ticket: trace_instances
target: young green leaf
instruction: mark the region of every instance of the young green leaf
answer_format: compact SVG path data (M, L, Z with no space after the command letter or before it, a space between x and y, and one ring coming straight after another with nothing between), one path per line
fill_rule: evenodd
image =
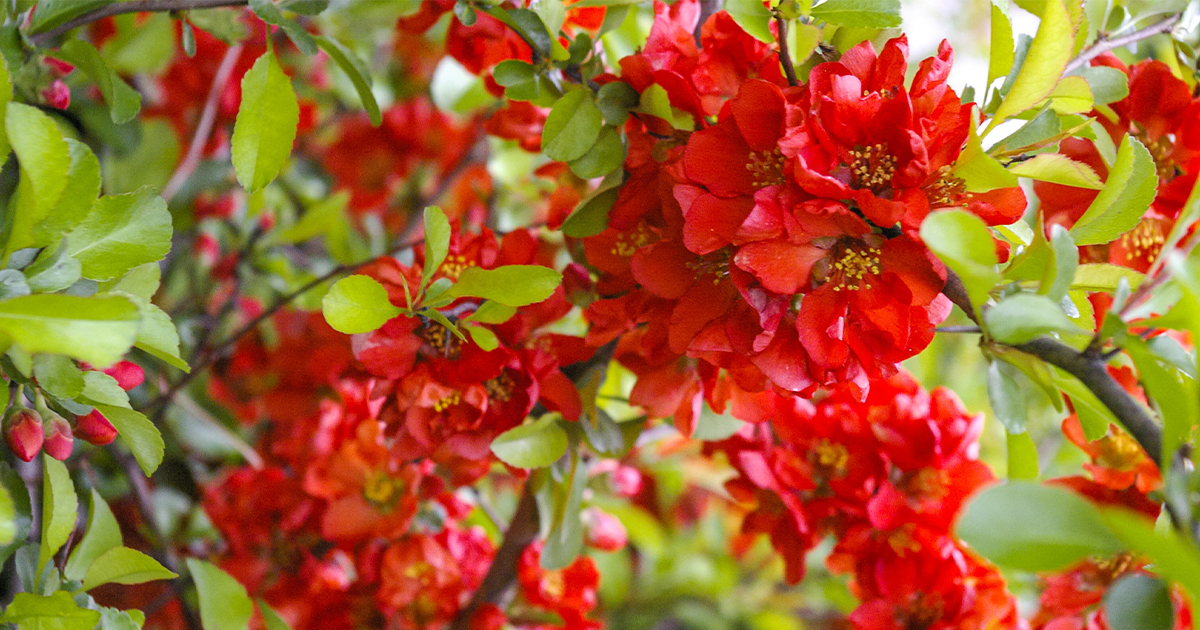
M133 344L139 327L139 317L137 307L125 298L117 296L98 296L89 298L52 294L39 294L0 301L0 331L6 334L26 351L63 354L103 368L118 362Z
M113 0L40 0L37 4L37 8L34 12L29 27L29 34L37 34L55 28L80 15L109 4Z
M954 165L953 175L963 181L967 192L972 193L985 192L1000 188L1013 187L1019 184L1017 177L982 149L982 145L974 124L968 126L969 134L967 144ZM973 110L972 121L975 115Z
M470 321L488 324L499 324L508 320L516 314L516 309L510 306L507 306L494 301L489 300L481 304L477 310L465 318L464 321Z
M94 560L88 569L80 589L86 591L101 585L110 583L123 584L138 584L150 581L173 579L178 575L168 570L157 561L143 553L123 546L118 546L107 551Z
M1089 263L1080 265L1077 269L1071 286L1071 290L1080 290L1088 292L1114 292L1122 279L1126 279L1131 289L1136 289L1145 278L1144 274L1122 266L1105 263Z
M48 596L26 593L18 593L0 618L0 622L13 623L20 630L93 630L101 620L101 612L79 608L68 591L57 591Z
M122 124L131 120L137 115L141 106L141 95L116 74L107 64L94 46L80 39L70 39L61 46L57 55L75 65L95 81L104 99L109 106L112 123Z
M770 44L775 44L775 37L770 28L771 14L760 0L727 0L724 4L724 8L738 25L749 34L762 42Z
M1104 185L1094 170L1087 164L1070 159L1064 155L1054 153L1038 154L1031 159L1013 164L1008 169L1010 173L1022 177L1080 188L1095 190L1100 190Z
M984 135L1001 122L1042 102L1052 93L1073 54L1075 34L1068 10L1063 0L1048 0L1041 16L1042 20L1020 71L1017 75L1011 88L999 106L985 131Z
M62 462L43 453L44 476L43 483L43 502L41 540L38 563L39 568L44 567L67 541L76 525L78 500L73 483L65 466Z
M840 26L856 28L892 28L901 26L901 0L826 0L811 10L811 16L816 19Z
M167 255L171 245L172 225L166 202L151 188L143 187L136 192L104 197L97 201L91 213L68 236L68 254L80 261L84 277L99 280L115 278L142 264L159 261Z
M1045 296L1028 293L1018 293L1001 301L986 312L985 317L986 327L990 335L996 340L1010 345L1025 343L1050 332L1077 333L1082 332L1060 308L1056 302Z
M256 601L265 623L266 630L292 630L287 623L265 600L260 599Z
M58 398L71 399L82 393L84 386L83 373L70 358L62 355L38 353L33 356L33 373L39 384L45 391Z
M1039 467L1037 449L1036 445L1027 431L1019 433L1008 433L1006 438L1007 446L1007 454L1008 476L1009 480L1016 479L1036 480L1039 474Z
M175 325L168 314L145 298L129 294L122 294L137 305L141 316L141 325L135 342L135 346L170 365L185 372L190 372L190 368L180 355L180 339Z
M1129 95L1128 81L1129 77L1125 72L1111 67L1100 65L1096 66L1086 66L1077 71L1088 83L1096 105L1103 105L1122 100Z
M463 327L467 332L475 343L483 350L489 352L499 347L499 338L490 330L472 322L463 322Z
M0 55L0 123L6 119L6 111L8 104L12 99L12 86L6 60L3 55ZM0 124L0 166L4 165L11 150L4 124Z
M571 458L571 473L567 478L568 486L559 492L541 556L541 566L548 570L555 570L568 566L582 552L583 540L583 529L581 519L581 509L583 491L587 484L587 467L576 451Z
M452 230L449 221L443 211L438 206L430 206L425 209L424 214L425 246L425 257L422 275L422 287L428 284L431 279L445 260L448 253Z
M1160 533L1155 530L1154 523L1143 515L1124 508L1108 508L1100 511L1104 521L1119 540L1123 547L1147 558L1154 564L1155 572L1164 578L1177 582L1188 590L1193 600L1200 595L1200 553L1192 542L1169 527Z
M511 265L492 269L484 269L477 267L468 267L461 274L457 282L444 293L451 297L477 297L491 300L510 307L518 307L540 302L550 297L562 281L562 274L552 269L536 265Z
M567 433L558 425L558 416L554 414L546 414L537 420L511 429L496 437L492 442L491 450L500 460L514 467L529 469L547 467L565 455L568 445Z
M279 173L290 155L299 122L299 106L289 78L284 74L272 52L268 51L261 56L244 76L241 85L242 97L231 141L232 162L239 182L248 192L255 192L270 183Z
M1001 278L996 270L997 258L992 238L985 223L976 216L962 210L950 209L932 212L921 225L920 236L926 244L944 263L958 274L963 282L973 305L978 309L987 299L989 292Z
M18 249L49 243L40 243L32 236L32 228L50 214L61 198L65 188L71 162L69 147L61 131L51 118L34 107L14 102L7 105L5 113L5 128L8 140L20 163L20 181L16 194L16 212L10 211L5 227L9 234L4 250L9 254Z
M0 563L4 562L19 548L25 544L32 529L31 503L28 489L23 480L9 464L0 461Z
M88 145L67 137L70 161L67 178L67 183L62 195L55 207L40 221L32 226L31 233L35 242L40 243L53 244L61 240L63 234L71 231L87 218L100 194L101 176L99 161Z
M1168 468L1177 451L1188 439L1193 429L1200 421L1200 393L1195 379L1186 375L1171 365L1164 365L1146 343L1136 336L1132 336L1123 344L1137 368L1139 380L1145 388L1162 418L1163 465Z
M583 179L591 179L603 176L622 168L625 160L626 150L621 134L615 127L604 126L592 147L581 157L568 163L574 174Z
M72 550L63 572L64 577L72 580L83 581L90 567L95 560L106 552L122 545L122 538L119 526L110 508L94 488L91 492L91 506L84 536Z
M314 38L318 46L325 51L351 80L362 104L368 114L373 125L378 126L383 122L378 104L372 91L372 81L369 70L364 62L348 48L339 42L323 35L316 35Z
M1120 549L1119 541L1109 530L1095 508L1083 498L1067 489L1024 481L1010 481L986 489L974 497L967 505L957 525L957 534L975 551L1002 567L1028 571L1053 571L1061 569L1091 555L1106 556Z
M992 0L991 7L989 67L987 85L990 86L996 79L1007 76L1011 70L1014 59L1014 43L1012 27L1008 12L1008 0Z
M250 618L253 614L254 606L245 589L236 579L210 563L189 557L186 562L190 573L197 586L202 626L204 630L247 630Z
M1116 160L1109 172L1107 181L1088 209L1076 222L1070 231L1078 245L1089 245L1108 243L1136 226L1156 194L1158 182L1155 163L1149 152L1142 143L1131 135L1126 135L1119 148Z
M989 365L987 376L987 391L990 405L996 417L1010 435L1023 433L1026 429L1027 415L1027 395L1023 386L1024 378L1016 368L1003 361L993 360Z
M311 56L316 54L318 49L314 37L310 34L300 25L294 21L286 18L271 0L250 0L248 4L250 9L261 19L268 24L280 27L303 54Z
M390 303L386 289L377 281L367 276L355 275L340 280L332 286L322 301L323 312L327 322L337 331L347 334L355 334L369 332L377 329L391 319L401 314L402 310Z
M545 121L542 136L542 151L548 157L554 160L568 162L583 157L596 142L603 126L603 117L596 105L590 90L582 89L569 92L556 103Z
M102 404L96 404L95 408L102 413L117 430L122 441L131 451L144 473L149 477L158 467L162 461L165 450L165 444L159 430L145 415L127 408Z

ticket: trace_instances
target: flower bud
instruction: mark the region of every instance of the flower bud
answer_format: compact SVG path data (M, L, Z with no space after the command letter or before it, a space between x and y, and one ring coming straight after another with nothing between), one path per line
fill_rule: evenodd
M45 433L43 449L52 457L64 462L72 453L74 444L74 436L70 425L61 415L51 412L45 423Z
M127 391L135 388L144 382L144 371L136 364L129 361L120 361L104 371L104 373L114 378L122 389Z
M44 434L41 416L34 410L19 407L15 407L5 416L3 428L5 439L9 447L15 455L24 461L29 462L41 451L44 441Z
M100 446L111 443L119 433L115 428L100 411L95 410L77 418L74 432L76 436L94 445Z
M41 90L41 96L46 105L61 110L65 110L69 107L71 99L70 88L60 79L53 81L50 85Z
M585 536L585 542L590 546L599 550L609 552L615 552L625 547L628 541L628 536L625 526L614 516L598 508L592 507L585 510L583 518L586 529Z

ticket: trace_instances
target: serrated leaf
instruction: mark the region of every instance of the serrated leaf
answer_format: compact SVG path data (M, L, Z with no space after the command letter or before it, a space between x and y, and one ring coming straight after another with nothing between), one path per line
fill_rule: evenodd
M186 561L190 573L197 586L201 619L204 630L247 630L249 621L253 614L254 606L245 589L236 579L210 563L189 557Z
M469 267L464 270L454 285L445 292L449 297L477 297L495 301L506 306L519 307L540 302L550 297L562 281L562 274L552 269L536 265L511 265L492 269L484 269L477 267Z
M377 329L391 319L401 314L402 309L391 304L385 288L377 281L367 276L355 275L340 280L332 286L322 301L323 312L327 322L337 331L347 334L355 334L369 332Z
M1101 190L1104 185L1094 170L1087 164L1073 160L1062 154L1048 153L1036 155L1031 159L1013 164L1007 169L1010 173L1022 177L1043 181L1092 190Z
M158 428L143 414L126 408L101 404L94 405L115 427L121 440L131 451L144 473L149 477L158 467L162 461L165 450L165 444Z
M95 81L105 101L109 106L112 123L122 124L131 120L138 114L141 106L141 95L116 74L108 65L94 46L82 40L70 39L61 46L57 54L65 60L73 64Z
M1084 78L1077 76L1068 76L1062 78L1051 93L1049 104L1054 111L1060 114L1082 114L1092 111L1094 104L1094 99L1089 85Z
M1088 209L1076 222L1070 231L1078 245L1088 245L1108 243L1135 227L1155 197L1158 181L1155 163L1148 150L1134 136L1126 135L1118 150L1117 158L1109 172L1107 181Z
M1064 488L1025 481L1010 481L983 490L968 503L957 525L957 534L975 551L1002 567L1028 571L1053 571L1062 569L1090 555L1107 555L1119 550L1120 546L1116 538L1108 529L1096 509L1083 498Z
M337 41L322 35L313 36L318 46L325 51L351 80L362 104L368 114L373 125L378 127L382 121L380 109L371 88L372 82L368 68L352 51Z
M1075 35L1068 10L1063 0L1048 0L1038 29L1020 70L1007 94L998 107L984 134L1001 122L1042 102L1052 93L1073 54Z
M126 294L129 299L137 305L141 318L141 322L135 343L136 347L174 367L188 373L190 368L180 355L180 339L175 325L168 314L147 299L132 295Z
M42 458L44 468L41 540L38 563L38 568L43 567L65 545L76 525L78 500L74 485L64 464L44 453Z
M25 351L63 354L103 368L119 361L134 343L139 324L139 314L136 306L126 298L115 296L104 296L88 298L53 294L39 294L0 301L0 332L5 333Z
M143 553L123 546L110 549L96 558L87 571L80 590L87 591L104 584L139 584L151 581L173 579L178 575L168 570L157 561Z
M603 126L603 116L595 104L591 91L584 89L570 91L558 101L546 118L542 135L542 152L548 157L554 160L568 162L580 158L595 144Z
M771 14L760 0L725 0L724 9L742 29L755 38L765 43L774 44L775 38L770 29Z
M856 28L889 28L898 27L902 24L900 0L827 0L811 10L811 17L840 26Z
M249 192L255 192L270 183L282 169L290 154L299 123L299 106L289 78L284 74L272 52L268 51L260 57L242 79L242 97L231 140L231 155L238 182Z
M55 397L65 399L71 399L77 396L83 391L84 383L82 372L71 359L63 355L38 353L33 356L33 373L40 387Z
M71 162L69 146L58 127L51 118L34 107L14 102L7 105L5 113L5 128L8 140L20 163L20 179L16 195L16 210L11 209L4 225L9 236L4 249L9 254L22 248L47 244L38 242L32 231L33 227L46 218L58 203L67 185L67 177Z
M425 257L422 275L422 287L428 284L430 280L445 260L448 253L452 231L449 221L443 211L438 206L428 206L424 212L425 248Z
M64 577L71 580L83 581L89 568L95 560L106 552L122 545L122 538L118 522L103 498L93 489L91 493L91 507L84 536L72 550L63 572Z
M68 254L80 261L82 275L90 279L105 280L121 276L140 265L159 261L167 255L171 247L172 225L166 202L151 188L144 187L135 192L104 197L96 202L90 214L68 236Z
M558 416L554 414L546 414L537 420L511 429L496 437L491 444L491 450L500 460L515 467L529 469L546 467L558 460L567 452L568 438L566 433L558 424Z
M0 621L15 624L18 630L92 630L101 621L101 613L80 608L68 592L58 591L48 596L44 596L30 593L18 593L0 618Z
M96 371L85 371L83 375L84 387L81 397L89 404L99 403L101 404L129 408L130 406L127 393L122 389L114 378L102 372Z
M4 563L19 548L25 544L32 529L31 501L28 490L23 480L9 464L0 461L0 493L3 497L0 501L0 550L0 564Z

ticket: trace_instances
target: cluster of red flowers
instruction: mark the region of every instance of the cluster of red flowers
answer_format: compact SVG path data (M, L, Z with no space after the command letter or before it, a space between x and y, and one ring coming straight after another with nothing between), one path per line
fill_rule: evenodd
M907 44L903 37L889 41L879 55L868 41L849 50L840 61L816 65L806 86L789 87L780 75L773 51L743 32L722 12L705 24L699 48L690 37L699 13L696 3L680 2L668 8L661 4L644 52L621 61L622 77L604 76L597 81L624 81L641 93L658 86L687 120L687 130L645 113L629 122L628 178L611 212L607 230L584 241L588 261L599 273L599 300L588 309L592 340L622 336L617 358L640 376L632 399L658 417L672 415L686 434L704 393L717 409L731 386L755 393L769 386L809 395L820 385L849 382L864 392L871 381L895 374L896 364L928 346L936 323L948 316L951 303L941 293L947 272L916 235L930 209L962 205L992 225L1015 222L1026 207L1019 187L970 194L951 169L967 140L973 113L945 83L953 55L947 45L920 65L910 87L905 87ZM724 370L734 385L718 384L717 371Z
M944 388L925 393L906 372L887 380L874 383L866 400L860 400L849 385L838 386L812 402L793 397L772 396L757 400L744 417L753 422L728 440L708 446L710 451L724 453L739 474L726 488L750 509L743 523L744 535L767 534L785 562L788 582L798 582L805 573L805 555L828 535L838 540L826 563L833 572L852 575L852 589L863 602L849 618L857 627L870 630L1019 628L1021 623L999 571L970 554L951 533L952 524L968 495L994 480L990 469L977 459L983 416L968 414L956 397Z

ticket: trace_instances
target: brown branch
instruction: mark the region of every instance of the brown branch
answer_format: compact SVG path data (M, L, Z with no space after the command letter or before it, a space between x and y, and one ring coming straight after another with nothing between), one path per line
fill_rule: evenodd
M1108 373L1107 362L1102 353L1091 347L1081 352L1052 338L1044 337L1026 343L1010 346L1015 349L1034 356L1069 373L1076 378L1104 404L1157 464L1162 461L1162 430L1154 420L1146 413L1145 408ZM948 277L943 293L973 320L979 323L979 317L972 306L960 278L953 271L948 271Z
M1167 18L1150 26L1137 30L1127 35L1111 39L1101 38L1094 44L1069 62L1063 73L1068 74L1086 65L1093 59L1105 53L1140 41L1155 35L1167 32L1173 29L1180 19L1182 14L1173 14Z
M789 85L795 87L800 85L790 56L790 52L788 48L787 39L788 30L787 23L782 17L776 16L775 20L777 28L777 35L779 46L779 58L784 70Z
M39 47L43 47L69 31L104 18L132 12L166 12L248 5L248 0L128 0L121 2L115 2L83 14L47 31L30 36L30 42Z
M517 569L520 558L526 547L534 541L539 532L539 522L535 497L531 484L526 482L519 503L489 568L479 587L468 602L458 613L450 626L450 630L469 630L471 618L480 607L486 604L500 604L517 579Z

